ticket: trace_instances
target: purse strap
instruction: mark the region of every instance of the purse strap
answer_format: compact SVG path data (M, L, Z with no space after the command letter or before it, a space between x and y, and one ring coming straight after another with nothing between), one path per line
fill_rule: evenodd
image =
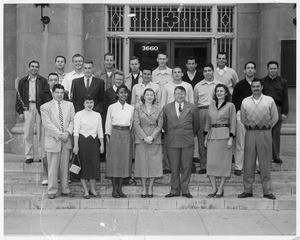
M81 166L80 159L78 154L74 154L72 160L72 164L74 164L75 156L77 156L79 165L80 168Z

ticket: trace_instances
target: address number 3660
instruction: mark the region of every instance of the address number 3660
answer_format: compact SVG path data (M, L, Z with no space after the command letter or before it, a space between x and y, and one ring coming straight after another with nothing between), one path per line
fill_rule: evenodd
M142 51L158 51L158 46L142 46Z

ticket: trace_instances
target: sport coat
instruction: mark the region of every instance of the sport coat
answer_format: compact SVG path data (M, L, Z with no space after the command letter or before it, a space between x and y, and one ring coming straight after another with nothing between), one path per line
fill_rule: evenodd
M41 113L42 121L45 131L45 152L61 152L61 146L62 142L59 138L62 133L60 125L59 114L58 108L54 100L50 100L52 101L46 103L41 106ZM64 131L68 131L71 137L73 132L74 118L75 114L74 107L72 103L68 101L62 100L61 103L63 115L63 119ZM72 149L72 144L70 136L66 144L66 149Z
M92 77L92 81L90 86L88 90L86 88L84 81L84 77L82 77L73 80L73 96L72 101L74 105L75 111L76 112L77 112L84 109L83 102L84 104L84 97L88 92L93 98L94 102L94 106L93 110L102 114L103 112L103 106L104 86L104 81L101 79L97 79L99 78Z
M183 109L179 118L176 113L175 105L175 101L168 104L163 107L163 128L166 135L167 135L166 140L167 147L183 148L190 147L194 146L194 136L196 136L200 126L200 122L197 105L184 101Z

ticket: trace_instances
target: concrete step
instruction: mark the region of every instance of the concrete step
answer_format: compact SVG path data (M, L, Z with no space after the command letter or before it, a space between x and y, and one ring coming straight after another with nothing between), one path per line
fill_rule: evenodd
M283 124L281 130L281 135L296 135L296 124Z
M39 172L9 171L4 171L4 183L12 183L16 184L23 183L37 183L41 182L41 173ZM285 183L296 182L296 171L271 171L271 180L274 182ZM205 174L203 175L197 173L191 174L191 178L190 182L201 183L208 183L209 181L208 177ZM170 184L170 174L164 174L163 177L156 180L156 183L165 184ZM235 182L242 183L242 176L237 176L231 173L231 178L226 181L229 182ZM101 177L100 181L105 183L108 179L105 179L105 173L101 173ZM255 173L255 181L260 182L260 175Z
M143 199L139 197L131 196L124 199L115 199L111 197L105 196L97 199L93 198L87 200L80 197L66 198L59 197L55 199L51 200L48 199L46 194L39 196L26 196L22 195L18 196L4 196L4 209L30 209L34 210L49 209L138 209L161 210L192 209L223 209L246 210L295 210L296 208L296 196L277 196L277 200L271 200L264 198L260 195L255 195L254 197L245 199L240 199L235 196L227 196L217 199L216 198L196 197L189 199L182 197L175 197L171 199L167 199L164 197L159 197L155 196L151 199L147 198Z
M47 193L47 187L40 184L4 184L4 191L5 195L29 195L36 196ZM289 183L289 184L277 182L272 182L272 187L271 191L276 195L296 195L296 183L294 182ZM199 196L203 197L210 193L211 189L211 184L207 182L205 183L190 183L189 187L190 191L193 196ZM242 183L228 182L225 186L224 190L226 196L236 196L244 190ZM96 189L101 195L105 195L110 196L112 192L112 186L110 182L104 183L96 182ZM130 185L123 186L123 192L131 196L138 196L141 194L142 188L140 184L136 185L138 186ZM170 184L160 184L154 183L154 195L159 196L165 196L170 190ZM84 191L82 186L80 182L76 183L72 183L69 185L72 193L79 197L83 195ZM253 186L253 192L259 195L262 195L262 187L259 182L255 182Z

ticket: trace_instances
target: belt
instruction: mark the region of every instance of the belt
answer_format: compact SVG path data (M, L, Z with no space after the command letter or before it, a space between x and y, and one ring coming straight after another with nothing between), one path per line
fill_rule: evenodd
M229 124L212 124L212 127L215 128L225 127L229 127Z
M208 109L209 107L209 105L205 105L207 106L203 106L197 107L200 109Z
M36 103L36 101L29 101L29 103Z
M268 127L264 126L260 127L256 125L257 126L251 127L253 126L246 126L244 127L248 130L268 130L272 128L269 126Z
M114 129L123 130L128 130L131 128L128 126L118 126L117 125L113 126Z

